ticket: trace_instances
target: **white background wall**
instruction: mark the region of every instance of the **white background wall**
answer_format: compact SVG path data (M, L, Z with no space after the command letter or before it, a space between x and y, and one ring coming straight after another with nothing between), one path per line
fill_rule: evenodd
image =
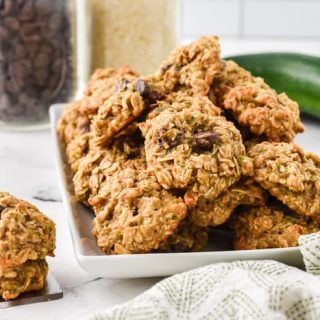
M189 37L209 32L221 34L221 36L234 37L280 37L299 38L303 37L320 39L320 0L181 0L182 8L182 31L184 36Z
M220 36L222 40L222 47L227 54L243 51L262 51L266 50L271 51L290 51L309 52L320 55L320 0L181 0L181 35L185 42L198 36L204 34L216 34Z

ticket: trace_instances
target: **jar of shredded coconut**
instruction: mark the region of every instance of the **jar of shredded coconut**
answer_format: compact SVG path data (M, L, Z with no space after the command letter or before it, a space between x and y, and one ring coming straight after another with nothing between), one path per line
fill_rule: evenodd
M130 65L133 69L141 74L147 74L155 71L160 63L171 50L177 46L178 39L179 13L179 0L90 0L91 9L91 72L97 68L106 67L118 67L124 64Z

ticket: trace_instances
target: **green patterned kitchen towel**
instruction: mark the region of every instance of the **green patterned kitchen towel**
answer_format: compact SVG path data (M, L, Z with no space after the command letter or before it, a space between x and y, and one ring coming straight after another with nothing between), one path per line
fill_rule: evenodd
M311 274L278 262L268 260L262 261L239 261L228 263L218 263L179 274L163 280L136 298L126 303L92 315L89 320L105 320L109 319L116 320L137 320L152 319L156 320L179 319L238 319L249 320L264 319L268 320L273 319L277 320L288 319L320 319L320 278L314 275L319 275L320 247L320 233L301 237L300 242L302 252L307 269Z
M302 236L299 238L299 242L304 261L305 267L307 272L318 276L320 275L320 233L316 233L308 235Z

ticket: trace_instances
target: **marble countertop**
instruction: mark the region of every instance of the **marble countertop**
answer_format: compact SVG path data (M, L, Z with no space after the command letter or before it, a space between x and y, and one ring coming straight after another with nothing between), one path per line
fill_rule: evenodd
M71 318L76 319L82 318L91 313L127 301L141 293L160 280L160 278L132 279L115 280L94 278L82 270L75 259L72 246L71 239L58 187L57 174L55 167L52 142L49 131L33 132L4 132L0 132L0 191L7 191L36 205L43 212L53 219L57 225L57 242L56 257L48 259L50 270L60 284L64 292L64 299L48 302L16 307L0 311L0 320L22 320L29 319L36 320L45 319L50 320L57 319L62 320ZM309 119L303 119L306 126L306 132L297 137L296 142L300 144L308 151L313 151L319 154L320 121L316 121ZM225 55L248 51L255 51L257 43L245 41L246 42L224 41L227 50L223 50ZM320 43L309 43L309 52L307 43L301 41L300 45L291 43L287 51L294 47L296 51L315 53L320 51ZM277 48L277 44L265 43L263 49ZM278 45L279 50L284 50L284 45Z

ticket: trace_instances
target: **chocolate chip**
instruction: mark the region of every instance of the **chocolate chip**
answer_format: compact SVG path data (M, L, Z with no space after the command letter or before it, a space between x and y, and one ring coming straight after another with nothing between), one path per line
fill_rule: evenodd
M0 218L2 213L6 208L6 207L0 205Z
M127 79L123 78L118 82L118 84L116 86L115 91L116 93L120 93L121 91L126 89L128 84L129 84L129 81Z
M21 8L21 12L19 16L19 19L22 21L31 21L35 16L35 11L33 6L33 2L30 0L24 0L23 7Z
M170 137L167 133L168 131L167 129L163 129L159 131L159 140L158 138L159 144L162 148L163 147L166 145L167 145L171 148L175 147L182 143L183 137L183 136L181 132L176 133L172 138L171 134Z
M142 79L140 79L136 81L135 86L136 91L139 92L143 99L150 103L157 102L155 101L160 100L164 98L164 95L161 93L151 89L150 85L144 80Z
M135 87L136 91L140 93L140 94L143 98L147 98L148 97L150 92L150 88L148 84L142 79L140 79L135 83Z
M3 17L4 16L11 13L14 10L15 6L15 1L11 0L2 0L0 4L0 13Z
M219 135L213 132L201 132L199 133L194 134L193 145L196 149L199 149L203 151L209 151L212 149L213 145L217 143L219 140Z
M87 133L91 131L90 125L90 121L87 119L82 119L84 120L80 121L77 127L78 131L82 134Z
M173 66L173 63L168 63L163 66L161 68L162 73L164 73L165 72Z
M13 31L17 31L19 29L20 25L19 21L15 18L9 16L4 19L3 20L3 25L8 29Z

